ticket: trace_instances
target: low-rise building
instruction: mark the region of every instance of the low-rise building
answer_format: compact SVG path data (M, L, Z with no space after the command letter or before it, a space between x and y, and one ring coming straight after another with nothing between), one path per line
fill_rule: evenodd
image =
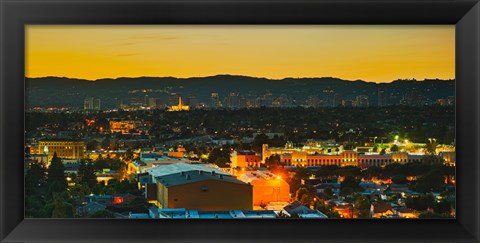
M157 188L157 205L162 208L185 208L191 210L252 210L253 200L252 186L231 176L222 174L218 174L214 171L206 172L203 170L192 170L155 177Z
M161 177L167 175L190 171L202 171L210 173L213 171L219 175L221 174L227 176L233 176L229 173L219 169L217 165L211 164L201 164L197 162L193 163L177 162L179 163L174 163L155 166L147 169L144 171L151 176L153 183L156 183L156 177Z
M395 210L398 216L402 217L403 218L418 218L419 216L419 212L413 209L408 208L404 207L400 208L398 208Z
M256 167L260 167L262 160L261 156L256 154L255 151L247 150L238 150L231 152L230 159L231 162L230 167L233 168L239 168Z
M343 147L331 148L327 149L323 148L305 146L303 147L294 147L290 144L286 144L285 148L269 148L267 144L264 144L262 150L262 159L263 161L271 155L280 155L280 162L288 166L298 166L307 167L331 165L342 166L357 166L363 168L374 166L385 166L394 163L405 163L420 162L425 154L418 154L403 152L394 152L386 154L374 153L365 153L352 150L343 150ZM440 161L442 155L445 161L451 161L455 159L451 154L445 153L445 155L441 154L437 156ZM455 163L448 162L448 164L453 164Z
M186 158L180 157L172 157L167 154L160 152L141 152L139 158L139 159L128 164L127 171L129 173L142 173L153 167L157 167L161 165L168 165L178 163L199 163L196 161L192 161Z
M53 140L47 139L49 140L43 140L38 142L38 151L44 154L48 155L48 161L49 163L56 152L58 158L67 159L80 159L84 158L84 155L86 148L84 141L76 140L63 140L57 139Z
M220 218L225 219L248 218L276 218L277 214L272 210L188 210L184 208L160 208L152 207L149 211L150 218L172 218L176 219L180 218L197 219L201 218L204 219L218 219Z
M320 211L311 209L302 204L298 201L295 201L285 206L282 212L284 214L288 216L297 216L300 218L328 218L326 215L321 212Z
M141 125L141 121L127 120L113 120L113 119L109 121L110 132L113 133L117 133L128 134L134 131L137 127Z
M81 216L79 217L84 217L93 215L95 213L106 209L106 205L94 201L83 205L81 205L77 206L76 211L77 209L77 215Z
M266 205L272 202L290 202L290 187L288 183L284 181L281 177L274 174L268 171L248 171L241 174L238 179L244 182L251 184L253 187L253 206L261 206Z
M450 166L456 166L456 152L441 152L440 155L441 156L443 160L445 165Z
M378 202L372 204L370 210L370 214L372 218L379 218L392 217L395 213L393 209L391 204L387 202Z

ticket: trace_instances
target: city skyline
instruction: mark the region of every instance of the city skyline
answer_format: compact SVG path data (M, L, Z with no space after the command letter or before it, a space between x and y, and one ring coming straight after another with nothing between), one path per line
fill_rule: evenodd
M26 27L26 77L60 76L92 80L107 78L152 76L159 77L171 76L180 78L213 76L220 74L227 74L278 79L293 77L336 77L348 80L361 80L380 83L400 79L415 79L420 80L432 78L453 79L455 66L454 56L455 44L455 26L276 26L94 26L80 26L36 25Z
M455 43L454 26L132 26L88 26L34 25L26 27L26 51L24 160L25 218L32 218L210 219L229 218L381 219L456 218L456 154Z

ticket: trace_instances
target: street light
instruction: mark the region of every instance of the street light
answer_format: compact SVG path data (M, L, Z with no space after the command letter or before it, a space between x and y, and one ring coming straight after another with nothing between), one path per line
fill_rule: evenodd
M375 136L374 139L374 143L375 145L375 140L379 137Z

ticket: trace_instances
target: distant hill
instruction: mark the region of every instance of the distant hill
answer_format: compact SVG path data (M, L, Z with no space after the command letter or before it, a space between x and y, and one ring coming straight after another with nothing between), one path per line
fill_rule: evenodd
M378 90L384 90L388 96L395 99L412 92L416 92L433 101L440 98L446 98L455 94L455 80L425 80L421 81L409 80L397 80L390 83L376 83L359 80L351 81L331 77L315 78L288 78L277 80L244 76L224 75L216 75L218 76L191 78L156 77L121 78L111 79L100 79L93 81L60 77L26 78L26 102L28 107L44 106L82 107L84 99L88 97L97 97L101 99L103 108L113 108L119 100L126 104L130 102L131 96L147 94L151 98L162 98L167 102L172 93L176 93L186 97L194 94L200 102L210 103L210 92L218 92L222 99L231 92L239 93L245 96L253 97L271 93L274 98L282 94L297 100L304 100L310 96L315 96L321 99L331 99L336 92L344 99L353 99L360 95L367 95L374 104L378 98Z

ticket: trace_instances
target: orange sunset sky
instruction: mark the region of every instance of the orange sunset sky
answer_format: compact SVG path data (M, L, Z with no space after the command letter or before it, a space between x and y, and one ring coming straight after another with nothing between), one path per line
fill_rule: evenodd
M396 79L408 79L415 78L421 80L428 78L451 79L455 78L455 27L451 25L423 26L341 26L311 25L307 26L229 25L152 25L148 26L50 25L28 25L26 29L26 77L58 76L93 80L103 78L150 76L197 77L224 74L242 75L278 79L289 77L336 77L349 80L359 79L376 82L390 82Z

